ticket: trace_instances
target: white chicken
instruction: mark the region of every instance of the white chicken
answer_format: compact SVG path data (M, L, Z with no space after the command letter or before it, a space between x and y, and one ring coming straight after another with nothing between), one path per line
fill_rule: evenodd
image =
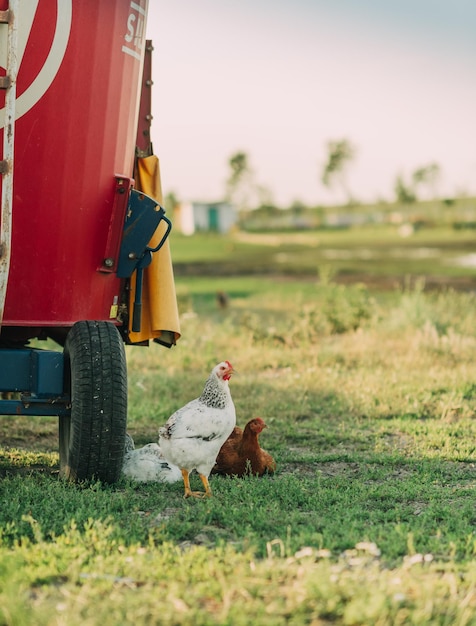
M235 370L229 361L223 361L214 367L206 382L201 396L191 401L171 415L166 424L159 431L159 445L163 455L168 462L179 467L183 478L185 492L183 497L208 497L212 495L208 479L222 445L234 429L236 422L235 409L229 387L229 380ZM189 475L196 468L206 492L191 491Z
M140 448L135 449L134 442L130 435L126 433L125 453L122 472L124 476L138 482L151 482L174 483L179 481L183 478L180 469L176 466L168 462L163 456L158 443L149 443Z

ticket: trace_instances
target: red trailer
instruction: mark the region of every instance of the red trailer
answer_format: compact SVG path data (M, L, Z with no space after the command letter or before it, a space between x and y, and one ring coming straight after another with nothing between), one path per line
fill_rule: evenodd
M60 472L75 481L95 477L111 483L119 477L123 458L127 416L127 379L124 343L148 344L149 338L170 347L179 335L175 297L167 237L171 226L160 203L160 179L149 136L151 79L150 72L151 43L144 40L148 0L0 0L0 123L3 152L0 162L2 199L0 229L0 393L0 414L59 415ZM52 338L63 350L41 350L30 348L30 340ZM165 311L165 321L151 322L150 307Z

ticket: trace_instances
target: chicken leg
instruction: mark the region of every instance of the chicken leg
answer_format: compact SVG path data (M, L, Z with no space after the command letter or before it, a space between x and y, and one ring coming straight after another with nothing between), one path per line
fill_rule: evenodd
M200 477L205 488L205 492L192 491L190 486L189 471L182 468L181 471L184 483L184 487L185 491L184 494L184 498L193 497L201 498L206 497L210 497L212 494L208 481L208 479L205 475L199 474Z
M212 493L207 476L199 473L200 478L204 486L205 490L205 492L202 497L211 497Z

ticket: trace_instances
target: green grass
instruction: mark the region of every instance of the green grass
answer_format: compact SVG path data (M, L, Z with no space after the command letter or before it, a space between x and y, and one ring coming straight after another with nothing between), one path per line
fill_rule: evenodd
M212 478L213 498L207 501L183 500L182 485L138 485L123 481L111 487L98 484L71 485L58 479L57 422L51 418L0 418L0 580L0 624L76 625L117 624L265 625L286 624L432 624L476 625L476 510L474 504L476 449L475 294L446 290L426 292L421 282L415 287L384 292L313 279L272 281L254 276L177 278L183 337L174 349L127 347L129 378L129 429L138 446L156 440L158 429L175 409L197 396L210 368L221 359L229 359L239 372L230 383L240 425L258 414L268 423L260 442L277 460L277 474L261 479ZM220 311L214 300L217 288L230 294L230 307Z
M341 281L357 280L384 281L385 287L402 285L406 277L425 277L429 283L441 286L445 279L474 281L474 267L463 267L458 259L474 252L474 232L467 230L456 230L446 226L419 229L411 237L402 237L395 226L382 225L350 228L339 230L326 230L274 233L235 233L228 238L204 233L189 238L173 232L171 243L177 276L206 276L280 275L292 277L303 276L315 279L319 274Z

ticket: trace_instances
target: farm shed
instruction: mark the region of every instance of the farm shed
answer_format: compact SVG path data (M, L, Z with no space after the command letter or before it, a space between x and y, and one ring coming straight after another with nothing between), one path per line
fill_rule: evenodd
M210 231L222 233L227 233L236 224L237 218L237 213L235 208L232 204L223 201L210 203L202 202L192 202L182 203L175 207L173 219L175 228L179 231L186 235L190 235L197 231Z

